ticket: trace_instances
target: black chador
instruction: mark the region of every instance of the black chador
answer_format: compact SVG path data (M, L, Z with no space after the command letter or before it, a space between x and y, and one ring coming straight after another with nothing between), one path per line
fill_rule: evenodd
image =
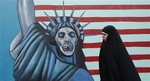
M102 31L103 32L107 33L108 35L107 40L105 41L103 40L101 47L99 61L100 73L101 81L141 81L141 80L132 61L125 47L117 30L113 26L109 25L109 26L104 27Z

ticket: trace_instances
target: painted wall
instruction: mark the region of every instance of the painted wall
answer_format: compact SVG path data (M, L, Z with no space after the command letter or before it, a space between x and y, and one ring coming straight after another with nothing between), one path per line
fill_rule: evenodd
M17 8L16 10L17 6L16 8L17 2L17 0L0 0L0 56L1 54L0 59L0 81L11 81L15 80L13 78L13 61L9 54L9 47L12 40L15 36L19 30L19 24L17 18L18 20L17 15Z
M75 12L74 16L79 17L84 10L86 10L86 12L84 16L85 18L81 20L83 24L87 22L93 22L86 28L86 33L89 34L94 34L96 35L92 36L85 37L85 41L84 41L86 44L83 50L87 58L87 62L86 63L89 69L95 80L96 81L100 81L98 72L97 74L98 66L97 57L99 54L99 50L100 42L102 41L99 29L100 30L105 26L110 24L115 26L116 28L120 30L121 36L123 40L127 45L127 49L128 51L131 55L133 59L133 61L138 69L142 81L149 81L150 73L150 50L149 52L150 46L150 1L148 0L141 0L143 1L137 0L132 1L128 0L121 1L119 0L107 0L64 0L66 5L87 5L86 7L82 6L77 6L77 10ZM13 61L10 55L9 54L9 46L11 42L15 36L19 31L19 26L17 14L17 0L0 0L0 55L1 53L0 60L0 81L13 81ZM52 1L54 0L33 0L35 1L36 16L38 21L44 21L47 23L49 22L39 17L44 17L43 11L45 11L49 13L49 15L54 16L53 8L49 7L47 8L52 10L48 10L42 6L40 7L36 6L37 5L45 4L46 5L54 5L52 4L58 5L58 11L62 16L62 12L59 8L62 4L62 0ZM70 14L71 8L70 10L68 6L66 13L66 14ZM87 6L90 5L96 5L94 4L99 5L98 7L94 6ZM97 30L92 30L92 29L96 29ZM115 5L113 6L110 5ZM90 39L95 39L93 40Z

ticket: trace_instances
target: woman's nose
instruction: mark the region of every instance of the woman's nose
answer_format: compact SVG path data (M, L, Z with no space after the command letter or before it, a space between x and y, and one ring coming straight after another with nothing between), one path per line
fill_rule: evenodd
M104 38L104 35L102 35L102 38Z

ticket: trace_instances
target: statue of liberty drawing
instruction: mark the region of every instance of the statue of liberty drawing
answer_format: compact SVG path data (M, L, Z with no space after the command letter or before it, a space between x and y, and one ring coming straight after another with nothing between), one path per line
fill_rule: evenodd
M16 36L12 42L10 46L10 53L14 61L14 67L13 69L14 73L14 77L16 81L93 81L92 77L89 73L86 67L85 62L85 57L82 50L83 45L84 35L83 28L89 24L90 23L84 24L86 25L81 26L79 21L85 12L85 10L78 19L74 19L73 16L74 10L75 12L75 6L73 9L69 17L65 15L65 11L64 2L63 3L62 10L63 16L59 16L59 15L54 7L54 12L57 18L53 19L45 12L43 12L48 18L50 21L48 25L46 23L42 22L40 23L35 20L35 18L34 5L33 0L18 0L18 17L20 25L20 31Z

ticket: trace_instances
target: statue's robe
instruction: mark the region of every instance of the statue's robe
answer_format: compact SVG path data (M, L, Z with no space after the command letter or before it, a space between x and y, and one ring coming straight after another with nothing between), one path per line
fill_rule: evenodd
M57 53L56 48L55 46L50 44L48 36L46 34L46 30L37 22L36 22L28 29L27 33L23 36L22 37L21 32L19 33L12 43L10 49L11 47L11 51L10 52L15 62L14 65L14 77L16 81L93 81L93 79L89 73L88 74L87 70L77 67L76 64L71 63L67 63L60 59Z

